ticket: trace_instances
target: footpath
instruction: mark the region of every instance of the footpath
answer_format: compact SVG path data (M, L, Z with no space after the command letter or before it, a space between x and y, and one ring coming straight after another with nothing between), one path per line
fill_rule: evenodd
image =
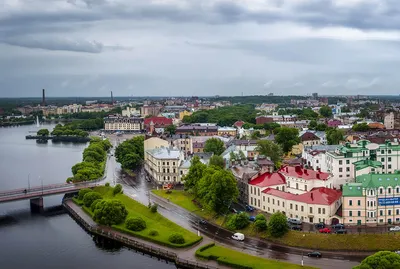
M93 221L91 217L86 213L77 205L71 200L65 200L63 203L68 212L82 225L89 231L121 242L133 247L174 262L178 265L188 268L194 268L215 269L219 268L226 269L231 268L226 266L220 265L215 261L206 261L196 258L195 253L198 248L202 246L213 242L210 238L204 237L202 241L190 247L183 249L165 247L161 247L160 245L132 236L116 231L109 227L100 225Z

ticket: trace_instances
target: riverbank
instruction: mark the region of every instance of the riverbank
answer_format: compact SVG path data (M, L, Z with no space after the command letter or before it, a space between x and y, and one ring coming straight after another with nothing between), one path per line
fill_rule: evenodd
M91 139L90 137L86 137L68 136L43 136L31 135L27 135L25 138L28 140L51 140L54 142L65 142L82 143L86 143L90 141Z

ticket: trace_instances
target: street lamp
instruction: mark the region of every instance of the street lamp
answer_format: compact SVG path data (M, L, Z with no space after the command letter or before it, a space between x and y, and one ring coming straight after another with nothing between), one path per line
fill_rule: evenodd
M43 186L43 178L42 180L41 176L39 176L39 180L41 181L42 189L42 197L43 195L43 191L44 193Z
M303 268L304 264L304 252L302 249L302 256L301 265ZM305 236L305 234L303 234L303 239Z

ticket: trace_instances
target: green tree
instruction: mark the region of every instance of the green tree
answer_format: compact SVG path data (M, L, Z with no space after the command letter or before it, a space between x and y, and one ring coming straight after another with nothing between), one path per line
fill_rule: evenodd
M117 200L102 200L96 204L96 207L94 211L94 217L93 217L95 221L103 225L107 225L109 226L123 223L128 213L126 209L124 204L121 201Z
M191 166L190 166L188 174L184 177L184 183L185 189L190 191L194 193L195 195L197 192L197 184L199 180L203 177L204 172L207 167L206 165L201 162L199 157L198 156L194 156L191 161Z
M48 136L50 133L48 129L40 129L37 133L38 136Z
M250 223L248 214L244 212L240 212L242 213L231 215L227 223L227 226L232 230L237 230L246 228L249 224Z
M240 158L232 151L230 153L230 161L237 160Z
M237 199L239 193L236 180L231 171L216 168L215 166L209 166L204 172L203 176L197 184L198 194L201 199L205 205L208 209L216 211L218 213L226 213L231 203Z
M92 204L95 200L102 199L102 197L100 193L96 192L92 191L94 192L89 192L84 195L83 198L83 202L86 207L90 208Z
M83 200L85 194L90 193L88 192L93 192L93 190L88 188L83 188L85 189L80 189L78 193L78 198L79 200Z
M318 124L317 123L315 120L312 120L309 122L308 129L313 130L315 130Z
M281 237L287 233L288 229L287 219L285 215L284 214L280 212L275 212L271 217L269 221L268 228L268 230L271 236L276 238Z
M257 231L261 232L262 231L266 231L268 227L267 225L267 221L265 220L255 220L254 224L254 228L255 227Z
M213 155L210 159L209 164L210 166L213 165L222 169L225 167L225 162L223 158L221 156L217 155Z
M261 134L259 130L257 130L253 132L251 136L252 139L257 139L261 137Z
M261 155L263 155L270 158L273 163L274 161L275 166L278 167L282 159L283 154L281 146L271 141L267 140L261 140L257 142L257 146L256 151Z
M145 229L147 225L146 226L146 222L140 217L131 217L126 219L125 224L126 228L133 231L141 231Z
M144 136L138 136L131 139L123 142L116 148L115 152L116 160L121 164L122 168L127 169L134 169L140 165L144 157Z
M176 126L172 124L167 126L166 126L164 130L165 132L171 135L175 134L176 130Z
M367 118L371 115L369 115L369 110L366 108L364 108L359 111L361 112L357 114L358 117L363 118Z
M122 185L120 184L116 184L116 185L113 189L113 195L115 195L122 192Z
M246 160L246 157L243 151L241 150L239 150L238 156L240 160Z
M354 124L352 128L354 132L355 131L364 132L369 130L370 129L367 123L363 122L364 123Z
M220 155L224 152L225 148L223 141L217 138L209 138L205 143L204 148L204 152L211 152L215 154L216 155Z
M325 130L329 127L327 125L323 123L319 123L316 127L315 130L318 131L327 131Z
M322 106L319 110L319 112L323 117L328 118L332 116L332 109L328 106Z
M343 113L347 113L351 112L351 111L348 106L344 106L343 108L342 106L341 112Z
M381 251L369 256L362 261L361 264L353 268L354 269L396 269L400 268L400 255L390 251Z
M341 142L339 141L343 141L344 136L344 132L342 130L338 129L334 128L336 129L328 129L326 132L327 141L329 145L337 145Z
M277 130L277 134L275 136L275 141L282 146L283 152L287 152L291 151L292 147L300 143L299 133L298 129L294 128L284 127L282 127Z

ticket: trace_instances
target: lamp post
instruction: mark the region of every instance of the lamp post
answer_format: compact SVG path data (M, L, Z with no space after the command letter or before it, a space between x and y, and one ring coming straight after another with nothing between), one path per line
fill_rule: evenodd
M303 268L304 264L304 252L302 249L302 256L301 265ZM305 236L305 234L303 234L303 239Z
M39 176L39 180L41 181L42 189L42 197L43 195L43 191L44 193L43 186L43 178L42 180L41 176Z

